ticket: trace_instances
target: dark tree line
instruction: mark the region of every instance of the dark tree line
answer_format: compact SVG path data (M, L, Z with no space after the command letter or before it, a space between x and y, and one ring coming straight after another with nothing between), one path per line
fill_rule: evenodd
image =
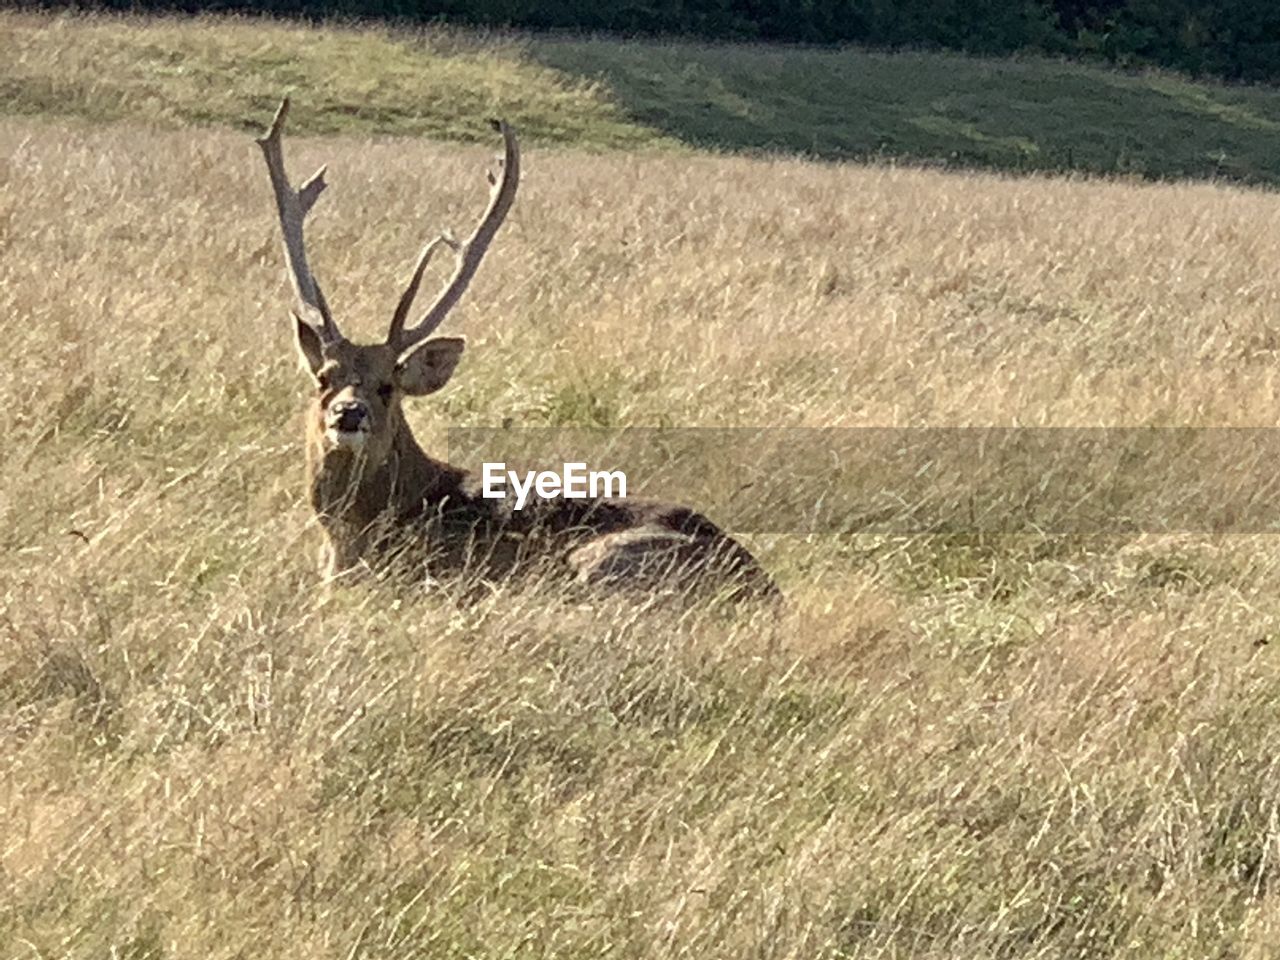
M557 28L632 34L680 34L712 39L751 39L825 44L858 43L886 47L945 48L992 55L1024 50L1103 59L1121 65L1156 65L1236 80L1269 81L1280 79L1280 0L95 0L89 4L110 9L253 12L308 17L339 16L549 29Z

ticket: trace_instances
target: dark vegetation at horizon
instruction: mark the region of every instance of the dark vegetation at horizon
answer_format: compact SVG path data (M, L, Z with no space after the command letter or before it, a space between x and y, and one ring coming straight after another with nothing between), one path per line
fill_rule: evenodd
M1126 67L1157 66L1194 75L1259 82L1280 80L1280 7L1269 0L892 0L634 0L622 5L584 0L95 0L71 3L52 1L27 6L135 12L256 13L316 19L342 17L416 24L430 23L540 30L598 31L626 37L653 36L841 45L851 43L887 49L941 49L988 55L1034 52Z

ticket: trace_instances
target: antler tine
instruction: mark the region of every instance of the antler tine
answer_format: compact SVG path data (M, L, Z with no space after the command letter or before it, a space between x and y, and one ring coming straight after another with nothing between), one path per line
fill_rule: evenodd
M403 350L427 337L437 328L466 291L499 228L509 212L514 201L520 179L520 153L515 131L504 121L496 120L491 123L502 135L504 143L501 178L496 178L488 171L488 179L491 187L489 203L478 225L470 237L460 244L446 236L437 237L424 250L399 304L388 335L388 343L399 350ZM441 243L451 246L458 253L458 264L452 277L414 327L406 330L402 326L419 287L427 262Z
M268 132L256 141L262 149L270 177L283 236L285 253L291 281L304 313L312 320L319 318L321 337L328 341L340 340L341 336L322 292L307 263L303 227L305 218L326 186L324 165L296 191L290 185L284 166L282 143L282 134L290 103L289 98L285 96L276 112Z
M401 296L392 319L387 339L388 344L397 345L403 337L404 325L420 286L425 271L436 250L442 245L447 245L455 250L459 249L459 245L452 237L442 234L426 245L420 255L409 282Z

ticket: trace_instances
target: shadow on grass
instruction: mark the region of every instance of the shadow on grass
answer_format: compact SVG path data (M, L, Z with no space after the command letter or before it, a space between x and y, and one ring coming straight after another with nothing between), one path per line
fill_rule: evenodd
M603 83L630 118L691 145L724 149L778 151L835 160L879 156L921 162L1016 171L1076 171L1164 178L1226 178L1257 183L1280 183L1280 90L1197 83L1165 74L1129 74L1049 60L982 60L955 55L770 47L559 39L533 42L529 53L548 67Z

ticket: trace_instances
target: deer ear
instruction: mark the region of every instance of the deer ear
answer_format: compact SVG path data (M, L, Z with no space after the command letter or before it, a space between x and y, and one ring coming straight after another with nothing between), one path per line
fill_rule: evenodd
M461 337L442 337L425 340L401 357L396 366L396 377L399 387L406 395L419 396L432 393L440 389L448 382L457 366L465 346L465 339Z
M318 332L309 324L304 321L297 313L291 313L295 326L295 341L301 361L313 378L317 375L324 362L321 339Z

